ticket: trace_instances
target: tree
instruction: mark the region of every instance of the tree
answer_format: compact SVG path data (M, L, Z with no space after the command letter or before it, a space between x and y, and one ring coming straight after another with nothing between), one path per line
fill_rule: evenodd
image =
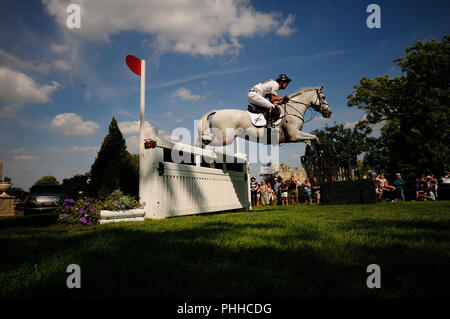
M411 178L423 173L440 173L450 166L450 152L449 148L450 132L450 36L446 35L441 42L434 40L428 42L418 41L414 46L406 48L406 56L398 58L393 61L401 67L402 76L390 78L386 75L372 79L363 77L358 85L354 85L354 92L348 96L348 107L355 106L366 111L366 116L361 125L369 125L385 121L380 138L371 142L369 150L364 158L364 162L379 172L383 171L392 177L397 172L402 172L404 176Z
M78 174L70 178L64 179L63 180L62 185L70 198L74 199L78 199L81 195L86 195L86 194L88 190L88 182L89 174L87 173L83 175L79 174Z
M53 176L44 176L34 183L34 185L58 185L60 184L58 180Z
M22 188L20 187L12 187L8 190L8 194L11 196L13 196L21 200L21 201L25 201L26 197L29 193Z
M109 126L109 133L104 139L101 147L91 168L91 180L89 184L89 191L91 195L97 196L104 198L116 189L120 189L125 193L135 196L138 196L138 180L131 162L131 157L129 153L126 149L125 141L114 116Z
M347 128L342 124L329 127L327 126L322 130L316 130L312 133L319 137L321 144L314 143L305 149L305 155L302 162L309 177L327 178L329 179L333 176L340 176L349 179L352 177L352 172L362 173L359 171L358 156L366 152L368 143L371 139L367 136L371 131L370 127L357 125L353 128Z

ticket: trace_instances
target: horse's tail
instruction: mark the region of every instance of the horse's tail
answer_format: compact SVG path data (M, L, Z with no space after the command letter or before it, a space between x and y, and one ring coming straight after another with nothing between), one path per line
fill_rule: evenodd
M214 136L213 134L206 134L206 131L210 128L209 125L208 119L209 117L217 112L217 110L213 110L204 114L201 118L199 122L197 127L199 134L199 146L203 146L203 144L208 144L213 140Z

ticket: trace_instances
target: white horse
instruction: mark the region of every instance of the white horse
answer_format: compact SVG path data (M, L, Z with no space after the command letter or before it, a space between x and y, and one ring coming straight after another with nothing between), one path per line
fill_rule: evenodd
M265 144L273 144L273 138L268 139L268 129L264 127L256 127L252 124L248 111L233 109L225 109L223 110L213 110L203 115L198 125L199 137L197 145L203 147L207 145L218 146L224 146L232 143L235 137L241 137L254 142L261 142ZM320 113L326 118L331 117L331 110L322 91L323 85L320 87L310 87L301 89L289 97L290 101L286 104L279 104L282 110L281 115L281 120L272 130L276 130L279 132L278 143L290 143L303 142L310 144L311 140L320 141L317 136L303 132L302 129L304 122L304 115L309 107Z

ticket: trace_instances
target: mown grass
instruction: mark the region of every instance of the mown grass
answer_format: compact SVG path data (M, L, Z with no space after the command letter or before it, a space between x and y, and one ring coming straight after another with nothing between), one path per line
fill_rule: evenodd
M365 205L297 206L258 208L253 211L181 217L137 223L106 224L92 227L68 226L59 224L35 226L29 224L22 226L17 222L5 226L0 222L0 294L1 298L32 297L98 297L203 298L362 298L449 297L450 235L450 201L434 202L414 202ZM381 268L381 289L368 289L366 285L367 274L366 269L369 264L378 264ZM68 289L66 284L68 264L78 264L81 268L81 289Z

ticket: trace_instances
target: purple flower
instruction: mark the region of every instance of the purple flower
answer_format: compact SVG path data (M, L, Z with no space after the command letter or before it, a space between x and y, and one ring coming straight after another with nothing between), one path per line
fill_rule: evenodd
M80 221L85 224L87 223L87 220L83 217L79 219L81 220Z
M80 210L80 214L83 214L85 210L86 209L82 208Z
M90 221L86 224L89 226L93 225L92 224L92 222Z

